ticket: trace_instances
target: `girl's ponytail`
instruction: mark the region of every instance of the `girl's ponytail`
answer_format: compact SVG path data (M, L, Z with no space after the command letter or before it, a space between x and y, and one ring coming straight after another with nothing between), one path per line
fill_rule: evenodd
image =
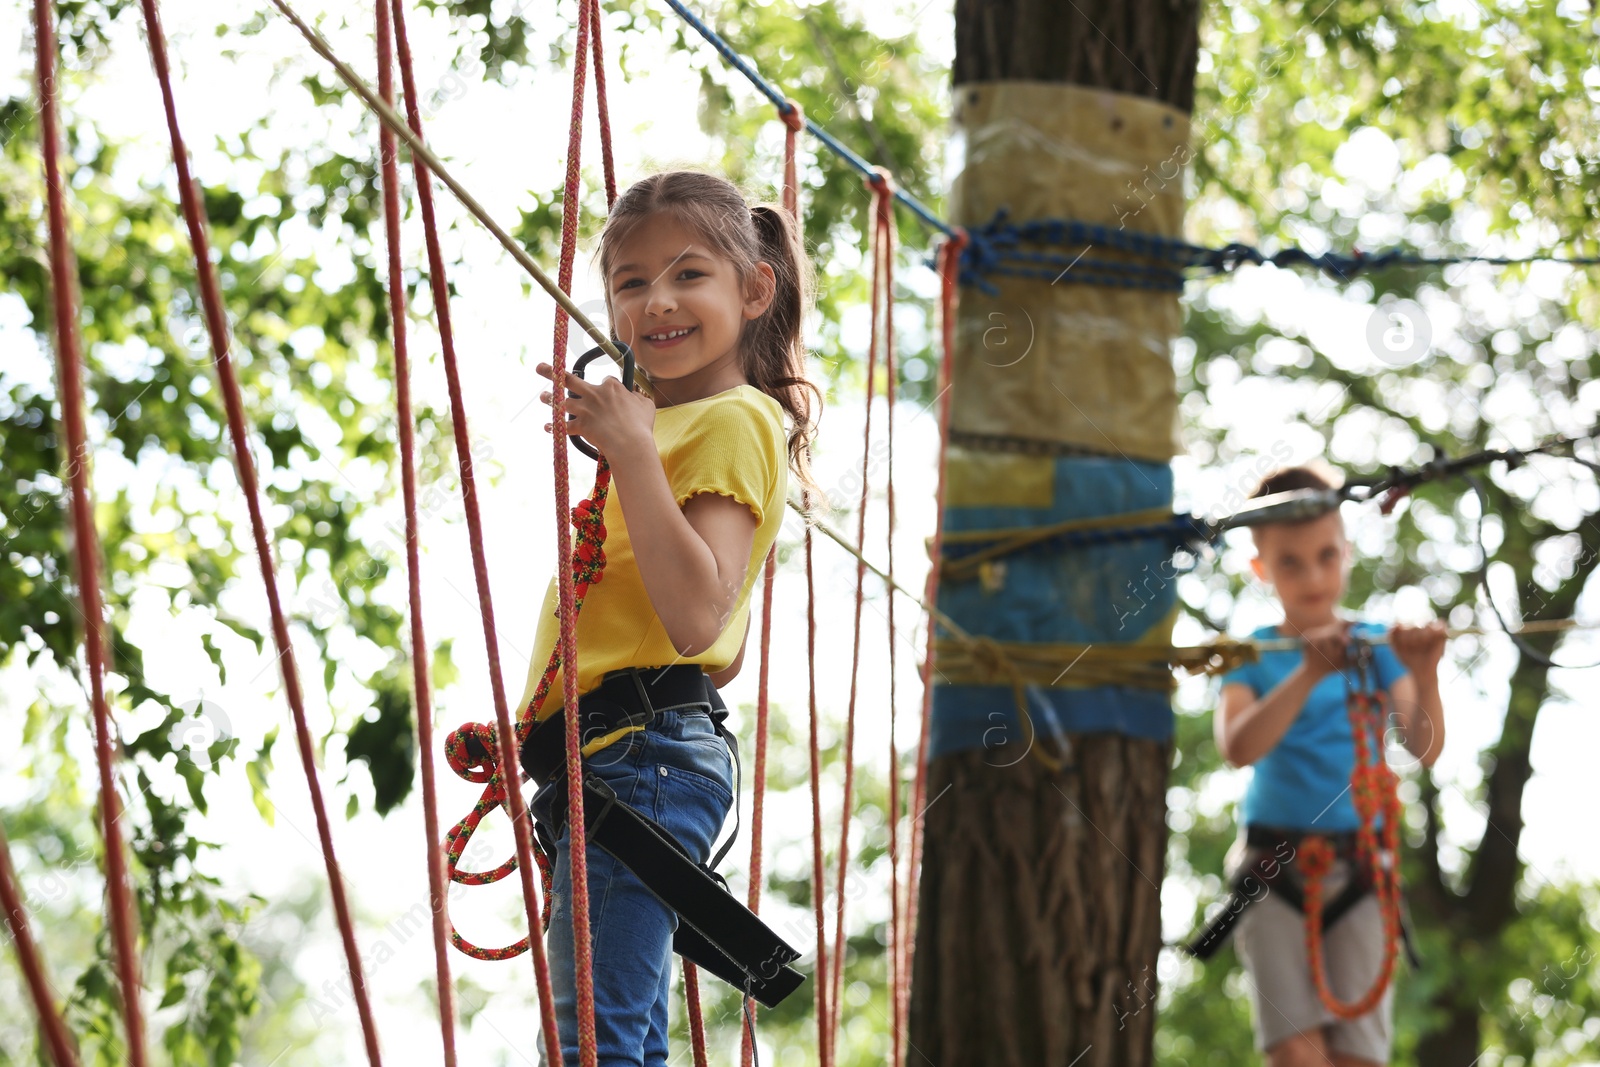
M814 431L813 399L820 410L822 399L820 391L805 375L804 318L812 297L814 278L811 262L804 252L798 230L788 211L777 205L757 204L749 209L760 246L760 259L768 263L775 275L775 294L766 314L746 324L743 341L748 357L745 369L751 384L779 400L795 425L787 440L791 466L803 486L805 501L820 501L825 495L810 473L809 441Z

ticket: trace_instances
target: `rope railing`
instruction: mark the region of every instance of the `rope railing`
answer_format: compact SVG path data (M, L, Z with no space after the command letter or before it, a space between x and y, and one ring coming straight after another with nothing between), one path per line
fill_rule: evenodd
M149 44L162 93L180 197L195 260L201 303L209 334L239 480L248 510L253 541L269 608L274 645L312 805L337 924L340 934L369 1063L375 1067L381 1062L377 1032L343 878L335 852L303 696L276 577L275 555L263 512L242 396L234 366L224 305L209 251L206 210L190 171L188 155L179 128L163 34L156 0L142 0Z
M117 788L111 715L105 690L108 650L100 585L100 552L89 482L91 460L86 427L82 353L78 331L79 313L76 263L68 230L65 185L60 162L59 82L55 67L54 0L36 0L34 7L37 85L40 97L40 119L47 202L49 241L50 295L54 314L58 391L66 442L71 524L80 615L84 624L84 653L89 681L102 836L106 853L107 908L120 1006L126 1032L128 1062L136 1067L147 1063L144 1016L139 1000L140 982L137 921L126 854L119 825L123 809Z
M380 127L380 156L387 246L388 292L395 367L396 405L404 510L414 696L423 794L425 847L435 962L435 982L445 1067L455 1067L455 995L449 967L445 864L440 844L440 827L434 766L434 718L421 592L414 429L406 322L405 287L401 257L401 193L395 135L387 127ZM380 95L388 103L394 102L392 49L397 50L408 123L420 137L422 126L402 0L375 0ZM430 268L429 278L442 345L448 361L454 362L454 346L444 262L440 254L431 178L420 157L412 155Z
M20 968L39 1023L40 1033L54 1067L78 1067L79 1063L74 1045L55 997L54 991L29 923L24 899L12 865L9 844L0 822L0 908L4 909L0 924L15 950Z

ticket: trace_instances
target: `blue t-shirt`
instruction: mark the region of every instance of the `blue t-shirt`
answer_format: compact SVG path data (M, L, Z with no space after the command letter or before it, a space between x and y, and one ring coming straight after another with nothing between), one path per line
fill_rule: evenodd
M1348 788L1355 758L1353 737L1347 709L1346 678L1354 679L1353 669L1325 676L1312 689L1299 713L1276 746L1252 765L1254 772L1243 802L1243 824L1332 832L1354 830L1360 823ZM1267 695L1303 661L1303 651L1297 648L1262 652L1259 660L1223 675L1222 684L1246 684L1258 698ZM1373 645L1377 685L1386 692L1407 672L1387 644ZM1385 625L1357 622L1352 631L1368 637L1387 633ZM1280 637L1275 625L1254 630L1252 639L1272 639ZM1382 735L1372 740L1368 751L1380 760L1384 754Z

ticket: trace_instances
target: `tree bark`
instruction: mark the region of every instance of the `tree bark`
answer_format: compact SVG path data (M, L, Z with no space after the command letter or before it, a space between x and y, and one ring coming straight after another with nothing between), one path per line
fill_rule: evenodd
M930 768L916 950L912 979L909 1064L1037 1067L1143 1067L1153 1062L1157 958L1160 948L1160 895L1166 842L1165 793L1172 744L1114 733L1070 734L1069 767L1054 773L1032 758L997 760L991 751L960 751L934 759ZM955 88L974 82L1015 81L1066 83L1153 99L1186 111L1192 110L1199 0L1080 0L1072 5L1030 0L956 0ZM1006 288L1006 296L1027 311L1030 284L1025 282Z

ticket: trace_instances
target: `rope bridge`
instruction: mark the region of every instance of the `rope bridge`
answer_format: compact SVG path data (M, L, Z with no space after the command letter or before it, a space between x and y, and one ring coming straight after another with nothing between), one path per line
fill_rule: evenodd
M566 322L569 316L615 360L620 353L568 297L576 246L577 211L563 213L563 244L557 280L551 280L455 179L424 142L402 0L375 3L379 85L374 92L284 0L272 2L379 118L388 275L407 538L408 591L413 649L426 648L420 595L414 447L399 238L398 139L410 148L423 221L496 713L494 725L469 724L446 740L452 767L486 787L476 807L440 842L436 784L430 760L422 761L425 829L444 1062L457 1062L447 941L480 958L505 958L531 948L546 1049L558 1048L550 975L542 944L543 920L531 875L534 853L513 747L495 740L524 734L559 662L574 662L575 622L585 588L603 573L603 527L598 526L610 475L602 458L593 495L571 510L566 500L565 381ZM432 189L435 175L558 304L554 364L555 480L562 638L533 703L513 722L503 689L466 412L460 382ZM378 1036L314 757L314 748L275 576L271 538L264 523L220 291L207 254L207 222L181 136L157 0L141 0L152 58L162 93L179 186L240 478L246 497L278 653L369 1063L381 1063ZM35 0L48 181L52 199L53 290L71 454L87 457L75 306L57 150L52 2ZM117 832L108 714L100 684L105 671L103 636L91 626L89 652L95 682L104 831L112 858L109 901L130 1063L145 1063L131 896ZM854 777L853 744L847 744L845 816L839 841L834 938L830 955L822 919L820 800L813 776L819 1045L824 1063L832 1062L841 1016L849 803ZM473 885L505 876L518 871L530 935L508 949L482 951L446 926L444 878ZM595 1062L584 865L584 826L576 717L568 716L567 753L582 1062ZM608 202L615 193L597 0L580 0L565 204L576 205L586 57L594 57ZM890 376L891 443L894 352L892 334L893 199L905 199L881 173L867 180L875 198L872 359L881 351ZM0 865L0 899L13 917L24 974L53 1057L63 1065L77 1060L52 999L8 861ZM765 562L757 735L757 778L749 893L752 911L759 905L762 809L768 720L773 552ZM920 837L913 826L905 894L900 890L898 838L892 844L894 1012L904 1020ZM487 810L503 800L512 812L516 854L493 871L470 875L456 868L463 846ZM855 668L859 667L861 608L865 596L864 515L853 546L812 518L806 528L813 766L818 762L811 530L820 528L858 558ZM73 490L86 618L99 618L86 463L75 461ZM432 751L432 705L425 657L412 657L421 746ZM803 127L798 106L786 101L785 206L798 214L794 135ZM955 235L945 257L943 378L947 385L956 256L964 242ZM707 1062L696 974L687 964L684 978L696 1064ZM394 111L393 66L397 55L408 117ZM922 745L912 802L920 806L925 790L926 745ZM464 754L469 736L486 749L491 759L474 765ZM576 706L576 675L564 671L565 703ZM854 668L847 735L853 732L857 679ZM753 1058L753 1031L745 1031L742 1060ZM930 572L926 596L935 597L938 574ZM575 547L566 529L569 521L580 527ZM948 402L941 410L941 430L948 432ZM922 673L926 689L932 666L925 656ZM924 725L932 705L924 692Z

